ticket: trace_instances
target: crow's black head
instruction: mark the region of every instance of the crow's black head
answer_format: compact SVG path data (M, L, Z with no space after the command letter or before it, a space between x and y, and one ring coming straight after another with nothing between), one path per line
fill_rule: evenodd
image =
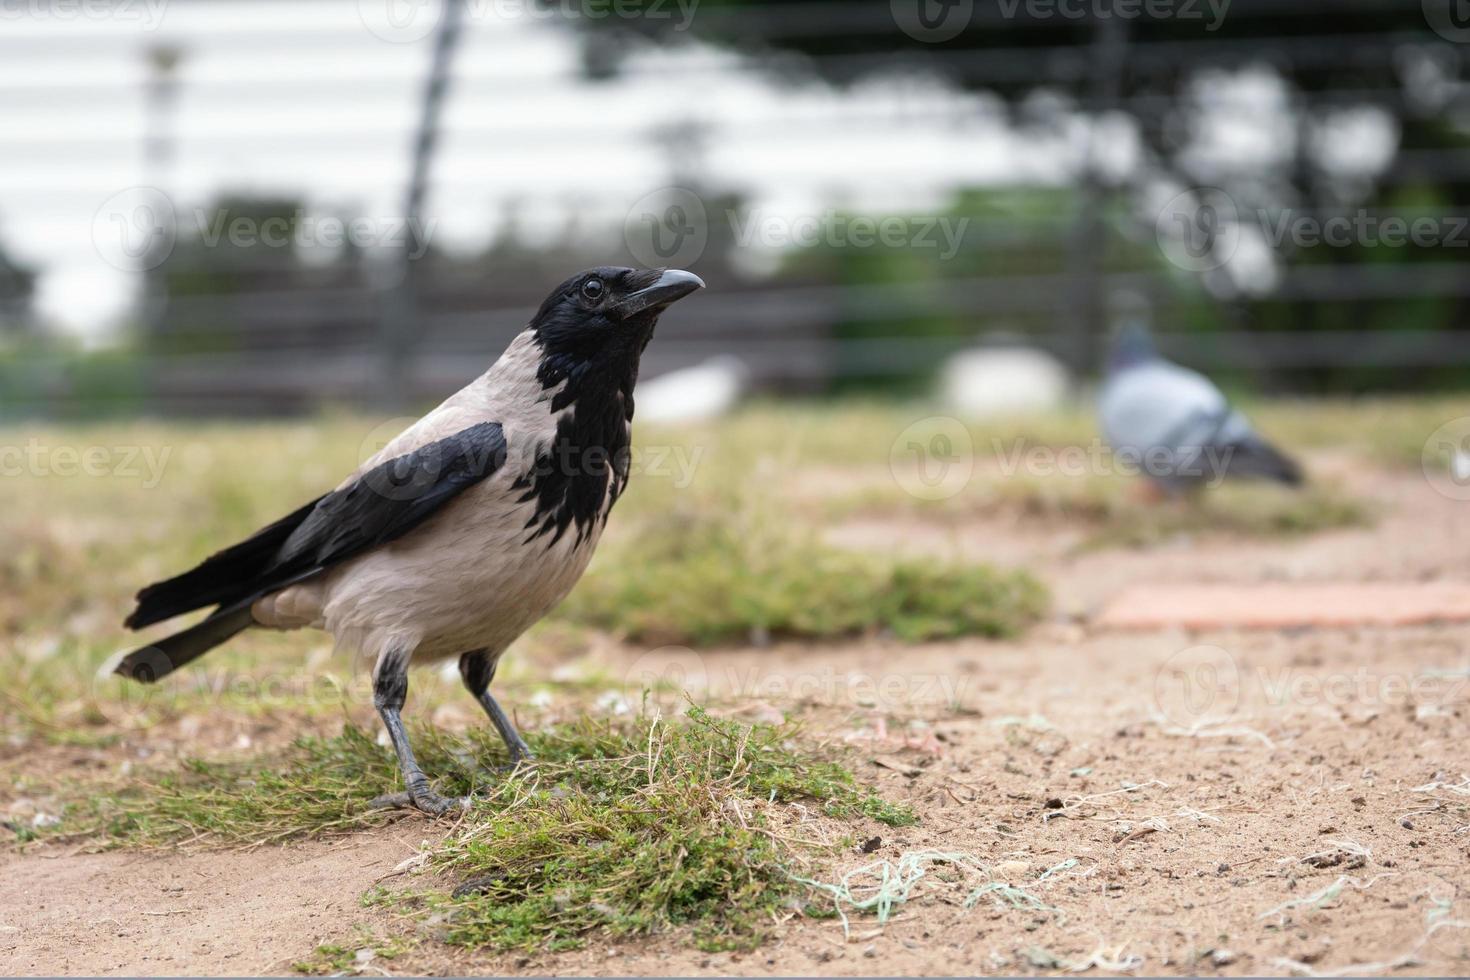
M641 270L604 266L575 275L556 287L542 304L531 324L548 357L576 362L612 361L639 356L651 337L658 315L670 304L705 285L697 276L681 270Z
M641 354L650 340L659 315L671 303L705 285L699 277L681 270L641 270L606 266L578 274L563 282L546 298L529 326L542 348L538 377L545 389L567 382L554 400L554 407L578 401L597 411L609 410L615 393L622 396L621 413L632 414L631 398Z

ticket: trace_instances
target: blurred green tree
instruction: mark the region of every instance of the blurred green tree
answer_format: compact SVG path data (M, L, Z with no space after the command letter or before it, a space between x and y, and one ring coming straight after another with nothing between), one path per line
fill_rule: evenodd
M1340 247L1272 247L1278 272L1270 289L1242 288L1225 274L1179 275L1157 248L1140 254L1136 244L1157 214L1140 207L1159 186L1224 188L1251 220L1278 221L1283 214L1321 219L1334 214L1407 212L1444 218L1448 230L1470 197L1470 135L1464 110L1470 98L1464 45L1453 44L1452 0L1243 0L1152 4L1014 0L701 0L686 21L667 0L628 0L620 8L640 15L583 17L585 70L592 76L617 73L640 36L669 40L688 35L764 57L775 51L800 57L771 58L772 70L818 77L840 84L903 68L947 78L957 89L995 93L1017 127L1037 124L1038 106L1060 107L1054 114L1123 115L1141 138L1141 165L1128 175L1079 174L1081 194L1052 198L1049 216L1072 230L1056 239L1051 250L1091 276L1141 260L1166 276L1183 295L1157 325L1162 330L1322 331L1324 358L1333 354L1329 332L1348 330L1439 332L1470 328L1470 291L1443 273L1466 254L1446 245L1387 247L1360 239ZM1233 166L1218 154L1200 153L1201 127L1221 82L1245 70L1282 80L1283 145L1257 165ZM1466 380L1466 366L1332 364L1292 375L1293 383L1342 388L1389 384L1408 388ZM1385 121L1395 146L1380 167L1343 168L1325 135L1367 115ZM819 260L869 282L920 274L906 257L882 249L870 255L825 255ZM1405 266L1405 274L1364 281L1362 269ZM1109 297L1084 291L1073 296L1080 305L1103 305ZM992 252L984 268L988 274L1015 261ZM1096 341L1083 359L1096 362Z

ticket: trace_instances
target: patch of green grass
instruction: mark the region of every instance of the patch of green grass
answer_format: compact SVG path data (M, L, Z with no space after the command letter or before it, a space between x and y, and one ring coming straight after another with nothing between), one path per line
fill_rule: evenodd
M309 957L292 964L292 969L301 974L317 976L335 976L367 972L383 974L381 967L373 967L374 961L395 959L411 949L412 943L401 938L383 939L365 930L360 931L349 940L318 946Z
M1090 529L1084 548L1144 546L1189 533L1217 533L1264 538L1309 534L1340 528L1370 525L1376 518L1375 508L1329 481L1320 480L1297 490L1264 483L1229 483L1174 500L1140 500L1141 478L1116 476L1014 476L1005 478L979 477L964 492L940 501L920 501L897 488L870 486L830 501L828 512L833 519L896 513L915 520L946 524L1007 513L1049 522L1071 521Z
M1043 585L1025 572L856 552L824 545L813 532L732 502L723 519L686 507L639 523L635 533L616 542L557 614L575 623L615 632L632 642L707 645L767 638L830 639L883 630L909 642L964 636L1012 637L1039 619L1050 602Z
M1046 480L1019 478L993 488L994 497L1033 518L1071 518L1093 527L1082 546L1083 550L1107 547L1139 547L1155 544L1186 534L1221 534L1268 539L1371 524L1375 516L1371 507L1332 484L1318 481L1298 490L1261 483L1229 483L1173 500L1142 500L1136 492L1142 487L1138 480L1109 477L1060 477Z
M1319 484L1296 490L1265 486L1228 485L1204 493L1195 498L1152 504L1131 501L1111 508L1104 526L1087 539L1084 548L1115 546L1142 547L1184 535L1202 533L1268 538L1296 536L1371 524L1376 514L1370 506L1329 486Z
M579 945L593 932L628 936L687 926L702 949L749 948L809 894L791 875L832 854L796 817L795 803L831 822L914 823L913 812L862 787L829 751L807 741L795 727L745 726L690 707L685 717L669 720L645 716L625 722L584 720L530 736L538 763L508 776L493 772L506 758L492 733L476 732L461 739L426 730L414 738L420 761L446 794L476 793L471 809L429 852L428 870L437 873L435 889L372 896L435 923L451 944L475 948L559 949ZM301 740L287 756L266 762L192 763L179 772L141 777L121 791L93 794L67 811L58 835L98 837L115 845L159 846L187 842L245 846L341 832L387 819L367 806L372 797L398 788L392 754L361 729L349 728L336 738ZM454 898L443 886L473 880L476 893ZM332 953L310 965L337 965Z
M1272 400L1246 406L1255 424L1276 444L1291 449L1325 449L1352 453L1385 466L1420 467L1426 443L1438 427L1467 415L1464 396L1438 396L1426 398L1392 397L1316 400Z

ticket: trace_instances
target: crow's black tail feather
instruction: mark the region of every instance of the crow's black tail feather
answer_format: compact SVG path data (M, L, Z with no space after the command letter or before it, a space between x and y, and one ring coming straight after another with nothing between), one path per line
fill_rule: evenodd
M264 528L248 539L212 556L193 569L178 576L146 587L137 594L137 606L124 623L129 629L140 629L183 613L213 605L235 603L259 590L258 577L269 567L283 543L312 511L318 501L314 500L288 516Z
M151 683L192 661L252 625L251 601L247 600L216 611L196 625L128 654L119 661L113 672L122 676L146 683Z

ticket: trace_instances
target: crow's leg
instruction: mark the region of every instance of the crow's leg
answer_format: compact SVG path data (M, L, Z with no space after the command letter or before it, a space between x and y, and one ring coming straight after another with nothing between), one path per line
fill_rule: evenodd
M509 751L512 768L533 758L531 751L508 716L488 690L495 672L499 658L493 658L483 649L462 654L459 661L459 669L466 688L475 696L490 718Z
M418 765L402 722L401 713L407 694L407 674L410 655L407 651L393 650L384 656L377 666L374 682L374 703L386 727L397 756L406 791L376 798L371 805L376 808L413 807L427 814L437 816L464 806L464 801L441 796L431 789L427 778Z

